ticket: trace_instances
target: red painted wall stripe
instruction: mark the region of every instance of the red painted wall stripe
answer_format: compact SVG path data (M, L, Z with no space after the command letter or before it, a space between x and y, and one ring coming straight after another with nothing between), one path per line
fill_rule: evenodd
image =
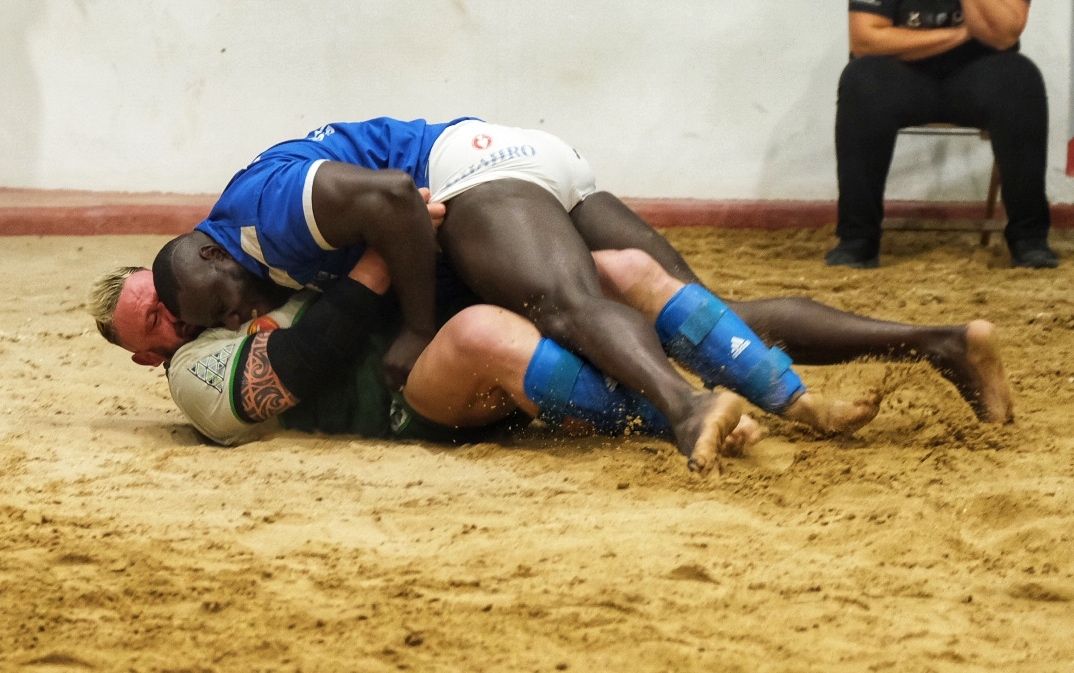
M215 198L211 195L125 194L0 189L0 235L70 235L147 234L174 235L188 231L207 215ZM647 221L658 227L696 226L765 229L835 227L836 207L833 201L756 201L629 198L624 200ZM943 220L983 217L983 203L890 201L885 207L889 217ZM1074 228L1074 203L1052 204L1052 223L1054 228Z
M1074 138L1071 138L1068 143L1068 150L1066 170L1066 175L1074 177Z

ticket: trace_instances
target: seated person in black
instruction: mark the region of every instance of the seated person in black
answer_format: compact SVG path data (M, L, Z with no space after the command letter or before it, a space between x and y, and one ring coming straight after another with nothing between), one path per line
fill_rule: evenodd
M988 130L1002 177L1002 196L1009 218L1005 233L1014 267L1056 268L1059 259L1047 244L1050 220L1045 191L1048 110L1043 80L1037 67L1017 50L1029 11L1029 0L849 0L849 21L852 56L839 82L836 124L836 145L839 192L837 233L841 242L826 255L826 264L865 268L877 267L885 184L899 128L941 121Z

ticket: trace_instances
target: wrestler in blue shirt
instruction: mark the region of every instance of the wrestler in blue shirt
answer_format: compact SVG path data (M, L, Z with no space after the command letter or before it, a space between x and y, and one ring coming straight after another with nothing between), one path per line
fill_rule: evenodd
M436 240L426 203L417 188L428 183L428 160L433 143L445 129L461 120L440 124L379 118L362 122L325 125L302 138L274 145L233 177L207 219L181 242L178 238L163 248L154 265L172 263L194 265L200 270L183 281L183 287L156 283L162 301L178 307L185 323L235 327L250 318L251 309L265 313L292 289L340 275L349 270L367 246L379 252L389 268L404 325L384 358L386 376L400 384L436 330L435 302ZM180 295L200 298L183 306Z
M446 128L462 119L432 125L424 120L403 121L382 117L361 122L331 123L310 132L305 138L281 142L265 151L232 178L207 218L196 227L226 249L242 266L261 277L287 287L298 288L343 275L352 268L366 248L365 242L340 246L331 244L319 228L313 209L313 178L325 161L334 161L370 169L393 169L407 173L418 188L428 186L428 160L433 143Z

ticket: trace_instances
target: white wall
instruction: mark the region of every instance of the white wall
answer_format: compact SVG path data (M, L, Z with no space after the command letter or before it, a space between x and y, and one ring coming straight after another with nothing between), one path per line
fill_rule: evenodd
M835 196L833 133L835 86L847 56L845 1L759 3L736 0L681 0L659 3L637 0L183 0L0 0L0 147L0 186L139 191L218 192L235 170L268 145L327 122L383 115L439 120L467 113L508 124L543 127L575 143L595 167L601 186L626 196L829 199ZM1074 181L1064 175L1066 144L1071 123L1071 3L1035 1L1022 49L1041 66L1049 87L1052 120L1048 186L1053 201L1074 202ZM937 144L903 139L897 152L888 194L897 198L977 198L983 191L990 162L988 147L973 139Z

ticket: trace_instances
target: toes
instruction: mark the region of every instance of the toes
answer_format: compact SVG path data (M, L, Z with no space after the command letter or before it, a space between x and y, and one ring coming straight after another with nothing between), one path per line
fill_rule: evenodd
M743 455L746 442L746 438L740 433L735 430L724 442L720 450L721 455L731 457L740 457Z
M765 436L765 429L749 415L743 414L734 429L725 439L720 454L724 456L741 457L748 447L760 441Z
M714 454L707 456L702 456L696 455L700 452L695 452L695 454L688 459L688 469L692 472L698 473L702 476L706 476L714 470L719 474L723 472L718 457Z
M688 468L703 475L710 473L714 469L720 472L719 454L731 433L738 424L742 413L742 399L732 393L721 393L706 400L696 408L695 419L700 425L699 432L692 441L692 448L689 453Z

